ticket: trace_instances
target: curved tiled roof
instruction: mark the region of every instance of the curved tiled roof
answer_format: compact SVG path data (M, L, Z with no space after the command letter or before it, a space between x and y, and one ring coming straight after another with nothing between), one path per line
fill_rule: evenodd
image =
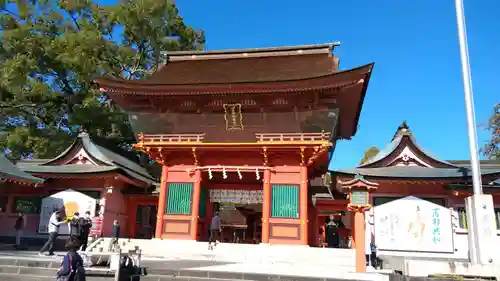
M337 44L330 44L306 45L301 46L268 48L185 52L165 52L166 63L148 78L140 81L121 80L123 84L151 84L174 85L205 84L224 84L248 82L260 82L294 80L326 75L338 71L338 58L332 54L333 47Z
M386 146L377 154L366 162L355 168L331 171L332 175L354 177L359 175L374 179L399 180L453 180L459 182L470 182L472 175L470 167L460 165L455 162L450 162L441 160L425 151L418 145L407 124L403 122L392 139L390 143ZM392 164L406 147L407 147L421 160L430 165L424 167L420 166L393 166ZM491 166L491 169L481 169L482 177L486 180L500 183L497 179L500 178L500 170L495 167Z
M23 171L10 162L3 153L0 153L0 179L4 179L6 180L27 183L34 184L43 183L44 181L42 178L35 177L24 171Z
M145 183L149 185L155 183L156 179L148 173L146 169L133 161L122 156L93 142L87 133L80 133L75 141L64 151L56 157L42 163L38 162L34 163L26 162L19 162L17 166L25 171L36 173L59 174L98 173L114 171L120 171L132 178ZM95 161L98 162L99 166L92 165L72 164L66 164L62 165L58 164L59 161L70 156L69 153L82 147L88 155Z
M388 144L373 157L369 159L365 163L358 165L358 168L374 168L380 162L394 154L396 154L398 149L405 145L410 145L415 149L414 153L421 155L436 163L442 164L441 166L449 168L458 168L459 166L446 161L441 160L431 154L420 146L411 132L405 121L398 129L391 142Z
M405 179L455 179L459 180L463 179L466 180L472 178L472 171L464 167L454 168L456 169L446 168L433 168L409 166L393 166L389 167L369 168L358 168L333 171L334 174L339 175L360 175L373 178L382 178ZM481 173L484 176L500 176L500 170L482 170Z

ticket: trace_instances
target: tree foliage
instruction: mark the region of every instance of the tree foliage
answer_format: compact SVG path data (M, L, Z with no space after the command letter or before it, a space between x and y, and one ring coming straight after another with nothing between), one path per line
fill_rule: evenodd
M361 164L360 165L365 163L370 159L379 153L379 149L376 147L371 147L366 150L365 151L364 157L361 160L359 164Z
M118 5L100 6L89 0L69 0L17 1L0 0L0 133L0 147L9 148L15 158L31 155L42 158L53 157L66 148L80 130L84 129L93 137L103 139L111 145L126 146L135 141L126 115L106 99L92 84L92 79L97 76L108 76L135 79L143 78L155 71L161 60L160 51L193 50L203 48L204 38L203 33L187 26L174 5L165 0L135 0L121 1Z
M494 105L493 113L488 123L488 130L491 132L492 136L491 138L483 148L483 152L491 159L500 160L500 102L495 107Z

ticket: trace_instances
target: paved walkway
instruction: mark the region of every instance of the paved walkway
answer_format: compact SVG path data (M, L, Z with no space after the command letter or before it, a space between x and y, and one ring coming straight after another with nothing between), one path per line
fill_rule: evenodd
M151 269L156 268L179 270L206 271L217 272L251 273L277 275L328 278L352 280L389 281L388 276L376 273L335 272L334 269L316 266L301 266L286 264L272 264L272 265L256 262L232 263L226 262L186 260L174 259L169 259L145 256L142 260L142 265ZM56 252L56 256L49 257L41 256L35 251L17 251L13 250L7 251L0 251L0 259L14 259L48 261L61 261L66 252Z

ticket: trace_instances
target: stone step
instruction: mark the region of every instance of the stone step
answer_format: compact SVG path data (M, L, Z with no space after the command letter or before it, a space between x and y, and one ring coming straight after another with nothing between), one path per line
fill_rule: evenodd
M5 281L54 281L55 277L54 276L50 277L44 276L20 275L0 274L0 280ZM198 278L188 277L184 278L163 276L144 276L140 278L140 281L181 281L185 280L186 281L199 281L216 280L218 279L205 278ZM86 281L112 281L114 277L96 277L92 276L90 277L86 277ZM219 280L222 281L230 281L228 280Z
M247 262L276 263L285 263L294 264L303 263L322 264L326 266L355 266L355 252L351 249L339 249L317 248L298 246L264 245L230 244L223 243L218 245L211 250L208 249L208 244L199 242L177 242L177 244L167 240L153 240L151 241L144 241L139 246L143 253L149 256L164 257L170 259L207 260L238 263ZM141 243L133 241L134 245Z
M275 279L281 277L273 276L262 276L257 279L247 279L253 276L248 276L244 279L223 279L212 277L195 277L173 276L159 276L149 275L147 276L142 276L139 281L207 281L211 280L218 281L230 281L234 280L257 281L279 280L296 281L340 281L345 279L325 278L318 278L296 277L287 277L280 279ZM0 274L0 280L5 281L53 281L55 277L24 275ZM111 281L114 279L111 277L95 277L91 276L86 278L87 281Z
M294 281L334 281L347 280L344 278L336 278L332 276L331 278L294 276L286 275L286 276L267 274L244 273L224 272L194 271L180 271L172 270L170 271L165 271L163 275L151 274L139 277L141 281L172 281L176 280L197 281L215 280L222 281L240 280L251 281L285 280ZM55 279L55 269L51 275L40 275L36 273L28 274L20 274L0 272L0 280L5 281L46 281ZM109 281L114 280L114 275L104 276L94 276L90 275L85 278L89 281Z
M143 261L142 266L147 267L148 275L141 277L141 281L165 280L215 280L314 280L331 280L323 278L309 278L277 274L273 274L249 272L236 272L236 269L231 272L216 270L202 269L212 266L224 265L224 263L220 263L197 261ZM15 280L31 281L40 280L53 280L59 267L59 262L51 261L40 261L5 259L0 259L0 261L10 260L10 265L5 261L0 267L0 280L4 281ZM89 268L87 271L89 275L88 280L113 280L113 273L98 271ZM336 275L341 276L341 271L334 268L332 269L332 276ZM340 279L346 280L345 277Z

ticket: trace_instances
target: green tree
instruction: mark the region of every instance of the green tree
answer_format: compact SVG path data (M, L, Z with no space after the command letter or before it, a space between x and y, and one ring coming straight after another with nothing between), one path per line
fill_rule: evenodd
M379 149L376 147L371 147L366 150L365 151L364 157L361 160L359 164L361 164L360 165L365 163L370 159L379 153Z
M500 102L494 106L493 113L488 123L488 129L492 134L491 138L483 148L483 152L491 159L500 160Z
M172 51L202 49L204 42L203 33L185 25L176 7L167 0L135 0L121 1L118 5L100 6L89 0L50 0L36 1L0 0L0 125L0 147L11 149L14 158L32 155L36 157L53 157L65 149L79 131L84 129L94 138L99 138L111 145L129 147L135 140L126 115L103 96L92 84L94 76L108 76L135 79L143 78L154 72L161 62L160 51Z

